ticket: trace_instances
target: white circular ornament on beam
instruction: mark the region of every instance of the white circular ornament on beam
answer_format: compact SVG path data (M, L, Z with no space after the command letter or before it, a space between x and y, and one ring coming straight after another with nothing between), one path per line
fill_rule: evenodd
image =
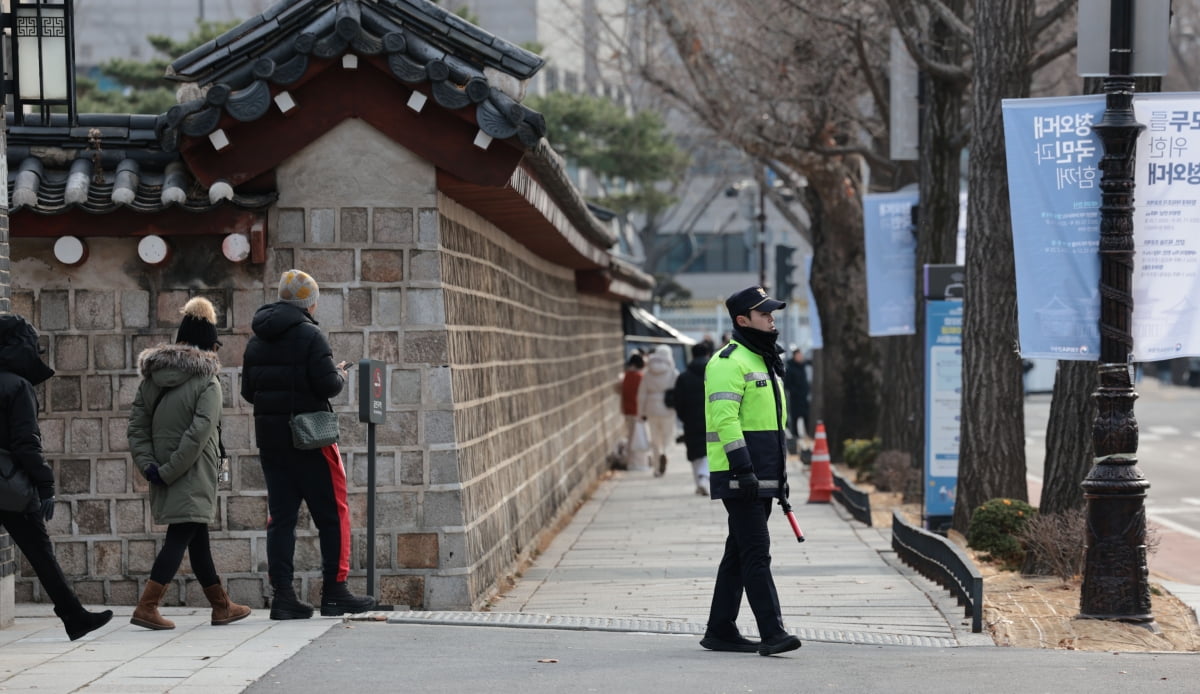
M138 244L138 254L142 261L150 265L158 265L164 263L168 258L170 250L168 245L162 237L155 235L147 235L140 240Z
M249 258L251 250L250 242L247 234L237 233L233 233L226 236L222 243L222 251L224 256L230 261L236 263L243 262Z
M54 254L57 260L67 266L74 266L82 264L87 258L88 254L88 249L83 240L75 236L62 236L54 244Z

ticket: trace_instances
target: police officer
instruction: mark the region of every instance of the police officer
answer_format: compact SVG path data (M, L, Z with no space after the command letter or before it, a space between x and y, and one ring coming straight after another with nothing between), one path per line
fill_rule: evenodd
M731 295L725 302L734 325L730 342L707 365L705 379L707 444L712 499L721 499L727 511L729 532L717 575L703 647L719 651L754 652L767 656L800 648L800 640L786 631L782 621L780 604L770 568L770 539L767 523L773 498L786 494L785 439L786 404L783 394L784 367L776 341L778 336L772 312L786 307L784 303L770 298L762 287L754 286ZM756 642L743 638L735 625L744 590L755 617L762 642Z

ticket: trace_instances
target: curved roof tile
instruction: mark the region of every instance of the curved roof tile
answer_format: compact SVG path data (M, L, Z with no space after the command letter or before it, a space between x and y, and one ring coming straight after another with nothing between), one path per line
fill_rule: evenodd
M224 204L246 209L265 209L277 198L277 193L215 195L191 177L177 153L165 152L159 148L156 132L166 118L159 116L101 114L80 114L76 127L68 127L65 115L53 117L49 126L27 127L13 126L12 114L8 114L9 130L8 160L10 168L8 178L10 210L14 212L25 209L42 214L58 214L74 208L100 215L124 208L149 214L173 207L195 212L206 212Z
M206 97L174 106L160 135L164 149L175 149L180 134L202 138L215 130L223 112L242 122L258 119L270 109L270 84L286 86L302 78L312 59L331 59L349 53L384 56L392 75L405 84L427 83L435 102L450 110L472 108L482 131L496 140L516 137L526 149L534 147L545 133L544 119L489 82L485 69L493 69L520 80L531 78L544 64L544 59L472 25L428 0L283 0L264 12L176 60L169 68L167 78L207 86Z

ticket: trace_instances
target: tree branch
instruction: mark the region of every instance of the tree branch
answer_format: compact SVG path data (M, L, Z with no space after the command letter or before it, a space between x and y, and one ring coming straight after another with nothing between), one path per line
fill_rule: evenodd
M1077 5L1077 0L1059 0L1058 4L1050 8L1043 14L1035 17L1032 22L1032 35L1035 37L1039 36L1042 32L1050 27Z
M1060 43L1036 54L1030 57L1029 67L1032 73L1039 70L1063 55L1068 53L1077 46L1077 35L1072 33L1061 41Z

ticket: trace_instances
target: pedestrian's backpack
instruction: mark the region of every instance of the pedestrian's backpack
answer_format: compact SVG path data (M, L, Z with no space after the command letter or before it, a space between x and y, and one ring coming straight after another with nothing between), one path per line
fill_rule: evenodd
M675 407L675 391L673 387L664 391L664 403L667 408L674 409Z

